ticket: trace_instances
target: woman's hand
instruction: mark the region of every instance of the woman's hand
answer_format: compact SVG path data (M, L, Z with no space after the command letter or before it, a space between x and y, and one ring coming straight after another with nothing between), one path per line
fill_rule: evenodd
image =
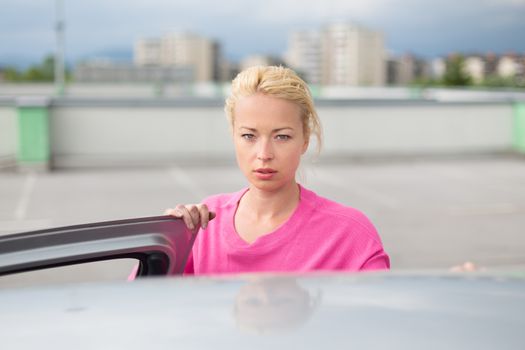
M190 204L186 205L180 204L174 208L170 208L165 210L165 215L170 215L179 218L183 219L188 229L195 230L200 225L204 229L206 228L210 220L212 220L217 215L213 212L209 211L208 207L204 204Z
M483 270L483 268L481 268L472 262L468 261L460 265L457 265L450 268L450 271L453 272L473 272Z

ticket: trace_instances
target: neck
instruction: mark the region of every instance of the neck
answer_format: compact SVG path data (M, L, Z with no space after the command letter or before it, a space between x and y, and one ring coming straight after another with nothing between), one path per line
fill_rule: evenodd
M274 192L263 191L251 185L248 192L243 197L241 201L252 214L256 219L269 218L274 218L283 215L289 215L296 207L299 201L300 194L299 185L294 181L289 184L289 185Z

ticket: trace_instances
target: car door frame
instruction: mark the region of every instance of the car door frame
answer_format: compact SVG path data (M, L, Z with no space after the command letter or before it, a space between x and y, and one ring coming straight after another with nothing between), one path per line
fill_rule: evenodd
M154 216L67 226L0 236L0 276L29 271L114 259L133 258L139 261L136 277L182 274L195 239L196 234L188 229L182 220L171 216Z

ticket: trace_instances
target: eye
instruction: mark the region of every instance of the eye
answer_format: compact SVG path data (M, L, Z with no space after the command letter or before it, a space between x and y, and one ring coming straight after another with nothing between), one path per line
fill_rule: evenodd
M276 135L276 139L279 140L285 141L291 139L291 136L290 135L282 134L278 134L280 135Z
M244 139L248 140L252 140L256 137L255 136L254 134L246 133L244 134L243 134L240 136Z

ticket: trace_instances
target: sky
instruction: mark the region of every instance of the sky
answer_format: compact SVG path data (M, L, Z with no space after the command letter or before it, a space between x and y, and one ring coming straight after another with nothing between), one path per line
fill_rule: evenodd
M514 52L525 53L525 0L256 0L90 0L63 0L66 34L66 60L71 63L91 58L109 57L131 60L134 40L143 37L159 37L173 31L190 31L219 41L224 55L229 59L238 60L249 54L264 54L281 55L286 51L289 32L293 30L318 29L333 21L354 23L384 33L386 50L393 55L411 53L428 58L442 56L452 52L473 53L493 52L498 53ZM55 4L58 0L0 0L0 65L13 64L21 65L39 62L45 56L55 51L54 25L56 16Z

